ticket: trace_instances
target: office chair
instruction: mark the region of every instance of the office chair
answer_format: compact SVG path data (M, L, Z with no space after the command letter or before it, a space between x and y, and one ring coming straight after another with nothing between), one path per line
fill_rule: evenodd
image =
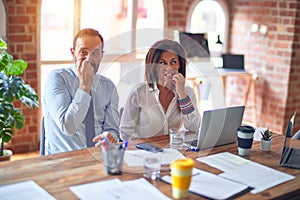
M41 122L40 138L40 154L41 156L45 155L45 132L44 121L44 117L42 117Z

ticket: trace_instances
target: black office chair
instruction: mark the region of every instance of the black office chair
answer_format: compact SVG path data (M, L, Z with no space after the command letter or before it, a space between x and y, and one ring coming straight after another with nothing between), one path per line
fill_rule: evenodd
M41 120L41 124L40 139L40 154L41 156L45 155L45 131L44 122L44 118L43 116Z

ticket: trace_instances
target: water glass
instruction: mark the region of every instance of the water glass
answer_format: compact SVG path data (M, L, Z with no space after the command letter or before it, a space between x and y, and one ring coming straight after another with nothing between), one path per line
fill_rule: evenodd
M173 128L169 129L170 143L170 148L173 148L178 150L182 150L184 145L185 133L186 131L184 130L180 130L172 129Z
M149 178L153 180L155 180L159 178L160 177L161 163L161 153L159 152L150 152L144 155L144 177Z

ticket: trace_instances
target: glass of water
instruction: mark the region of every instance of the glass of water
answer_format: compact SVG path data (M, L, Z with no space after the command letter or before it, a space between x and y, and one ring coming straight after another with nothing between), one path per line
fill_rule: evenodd
M150 152L144 155L144 177L149 178L153 180L155 180L159 178L160 177L161 163L161 153L159 152Z
M170 144L170 148L173 148L178 150L182 150L183 148L185 136L185 132L187 131L183 130L178 130L171 128L170 130L169 128Z

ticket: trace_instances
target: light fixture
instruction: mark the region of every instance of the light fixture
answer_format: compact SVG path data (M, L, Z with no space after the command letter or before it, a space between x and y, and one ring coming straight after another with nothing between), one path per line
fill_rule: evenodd
M267 29L268 29L266 25L261 25L259 29L259 31L261 35L265 35L267 33Z
M221 40L220 39L220 35L217 35L217 39L216 44L218 44L222 45L223 44Z
M253 23L251 26L251 32L254 33L258 32L259 28L259 25L257 23Z

